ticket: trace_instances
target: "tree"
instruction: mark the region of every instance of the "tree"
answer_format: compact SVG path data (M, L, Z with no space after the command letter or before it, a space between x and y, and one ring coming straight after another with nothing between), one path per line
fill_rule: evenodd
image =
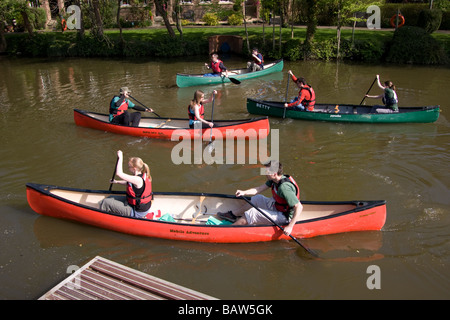
M7 48L7 43L6 39L4 35L4 21L8 21L12 20L13 5L12 0L2 0L0 3L0 41L1 39L0 46L0 52L5 52Z
M173 15L175 19L176 27L180 34L180 39L184 38L183 37L183 31L181 19L181 11L182 9L179 0L175 0L175 6L174 10Z
M167 12L167 4L165 0L154 0L156 10L162 17L165 25L171 38L175 38L175 33L170 23Z
M30 9L30 8L27 1L25 0L13 0L13 4L17 10L18 10L22 17L24 22L25 28L29 34L29 38L33 36L33 28L32 24L31 24L28 16Z
M94 17L92 20L93 23L92 32L95 36L100 38L103 37L103 25L102 18L100 12L100 7L99 0L92 0L92 5Z
M305 42L308 47L310 46L313 40L316 31L317 25L318 2L315 0L305 0L306 4L306 8L307 26Z
M49 4L49 0L42 0L42 5L40 5L44 8L46 15L46 28L47 26L51 20L51 13Z
M118 4L117 15L117 24L119 28L119 40L121 45L123 46L124 42L122 31L122 28L120 20L120 16L121 4L122 0L117 0Z
M331 3L335 6L336 10L337 18L337 59L341 58L340 57L341 30L341 26L348 24L348 23L358 21L354 14L357 12L365 12L368 6L374 4L379 4L379 1L367 0L320 0L323 2Z

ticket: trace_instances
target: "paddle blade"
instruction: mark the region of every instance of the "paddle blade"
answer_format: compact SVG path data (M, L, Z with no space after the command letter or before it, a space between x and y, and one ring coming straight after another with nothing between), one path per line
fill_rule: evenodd
M235 84L241 84L241 81L238 80L234 78L229 78L230 81Z

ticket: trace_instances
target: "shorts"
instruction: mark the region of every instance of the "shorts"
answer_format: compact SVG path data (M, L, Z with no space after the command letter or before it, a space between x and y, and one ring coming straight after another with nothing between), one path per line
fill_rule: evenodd
M269 198L262 195L256 195L251 198L251 203L261 210L267 215L274 221L279 224L287 224L289 221L283 213L279 211L275 208L275 201L273 198ZM252 207L244 213L248 224L273 224L267 218L256 209Z

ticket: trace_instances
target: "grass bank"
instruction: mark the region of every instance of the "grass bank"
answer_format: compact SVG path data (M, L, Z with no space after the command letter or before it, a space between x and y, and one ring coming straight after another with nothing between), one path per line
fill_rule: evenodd
M170 39L165 28L124 29L122 33L124 42L119 41L119 29L104 30L105 37L101 39L96 38L87 33L83 39L78 39L76 32L38 32L30 39L27 34L7 34L8 54L36 57L143 57L147 56L164 57L170 57L204 55L208 53L208 37L214 35L241 35L244 39L244 52L248 52L245 37L245 29L241 27L184 27L182 38L178 36L174 39ZM305 27L295 27L293 31L295 37L291 38L291 28L283 28L281 32L281 49L279 44L280 31L278 27L275 28L275 46L273 46L272 27L253 26L248 28L248 32L250 47L256 46L263 52L267 58L284 58L288 60L312 59L327 60L336 59L337 51L336 28L318 28L311 47L306 48L303 44L306 33ZM379 30L357 29L352 42L352 30L344 27L341 34L341 42L340 57L345 60L372 62L383 61L394 35L394 30ZM450 57L450 34L436 33L432 37L443 47L446 54Z

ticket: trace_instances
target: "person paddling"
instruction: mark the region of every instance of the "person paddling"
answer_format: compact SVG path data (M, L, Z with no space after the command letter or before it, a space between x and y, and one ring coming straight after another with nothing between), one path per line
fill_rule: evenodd
M205 63L205 65L207 68L212 70L212 73L206 74L204 75L207 76L222 76L223 73L225 77L228 77L228 71L221 60L219 58L218 54L214 53L212 54L211 55L211 61L209 64Z
M305 78L302 77L298 78L293 74L291 70L287 71L291 76L292 80L296 83L299 89L298 97L297 97L290 103L285 103L285 108L292 108L300 110L314 111L315 99L315 93L313 88L308 84L306 82Z
M128 126L138 127L140 122L141 116L140 112L129 113L128 110L130 108L141 111L153 112L153 109L146 108L139 106L135 105L132 101L129 100L129 95L132 91L127 87L122 87L119 91L119 95L113 97L110 104L109 113L109 119L110 123L123 125Z
M249 71L253 72L255 71L259 71L264 69L264 61L263 57L261 53L259 53L257 48L253 48L252 53L252 61L250 61L247 63L247 67Z
M201 124L203 128L212 127L214 126L213 122L210 122L204 119L204 104L211 102L214 95L218 94L216 90L213 91L213 94L208 100L203 99L205 96L202 90L195 91L193 99L188 106L189 128L193 128L197 125Z
M300 201L300 193L298 185L291 176L283 174L283 167L281 163L277 161L271 161L265 165L267 181L263 185L245 190L236 190L236 197L251 196L251 203L256 207L263 211L274 221L280 225L287 224L284 228L284 233L289 236L295 224L300 218L303 207ZM218 216L223 219L233 222L234 225L252 225L269 223L269 220L256 209L247 203L233 212L231 211L224 213L219 212ZM269 198L259 194L270 188L273 196Z
M121 180L117 180L113 179L109 182L119 184L126 185L126 196L111 196L104 199L100 204L100 209L107 212L117 215L140 218L150 218L149 214L152 203L153 196L152 189L152 180L149 167L141 158L135 157L131 157L128 162L128 167L131 174L124 173L122 169L123 165L123 154L121 150L117 150L117 155L116 174Z
M381 83L379 75L377 75L377 82L380 89L384 90L384 93L376 96L373 96L366 94L366 97L371 98L381 98L386 108L377 108L375 112L382 113L391 113L399 111L398 106L398 98L396 92L396 88L392 81L385 81L383 86Z

